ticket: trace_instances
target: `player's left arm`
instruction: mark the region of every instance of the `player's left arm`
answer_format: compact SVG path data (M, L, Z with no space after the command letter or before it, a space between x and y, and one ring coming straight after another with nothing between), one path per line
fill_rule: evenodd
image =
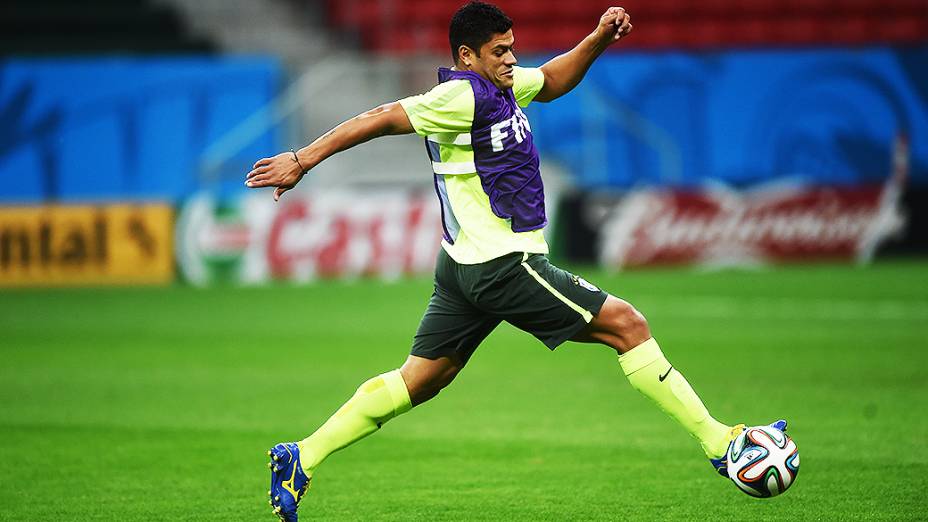
M621 7L610 7L602 16L596 29L571 50L552 59L540 67L544 75L544 85L535 97L534 101L549 102L569 92L580 82L595 59L612 44L632 32L631 16Z
M246 184L249 188L276 187L273 196L276 202L284 192L291 189L314 167L330 156L375 138L388 135L408 134L415 131L403 107L396 101L372 109L342 123L314 141L309 145L296 151L283 152L274 156L258 160L246 177Z

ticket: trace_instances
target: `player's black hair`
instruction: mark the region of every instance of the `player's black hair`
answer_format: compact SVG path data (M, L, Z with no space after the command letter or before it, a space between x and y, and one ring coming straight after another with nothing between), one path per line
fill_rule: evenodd
M506 33L512 26L512 20L500 9L494 5L474 0L462 6L452 17L449 29L449 39L453 60L456 64L458 57L458 50L461 45L465 45L472 49L479 56L479 48L491 39L493 35Z

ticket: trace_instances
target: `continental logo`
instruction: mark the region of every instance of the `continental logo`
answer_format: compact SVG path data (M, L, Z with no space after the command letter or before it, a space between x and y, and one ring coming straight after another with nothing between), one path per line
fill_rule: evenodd
M27 207L0 207L0 286L39 286L95 284L154 284L171 282L174 276L173 249L173 216L171 207L163 204L147 204L137 205L116 204L112 205L83 205Z

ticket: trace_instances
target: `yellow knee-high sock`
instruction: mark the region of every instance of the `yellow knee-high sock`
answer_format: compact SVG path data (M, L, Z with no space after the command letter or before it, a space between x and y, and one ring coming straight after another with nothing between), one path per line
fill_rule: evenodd
M351 398L317 430L311 435L298 443L300 451L300 461L306 476L311 476L316 467L332 453L349 445L376 431L387 421L410 410L412 406L405 382L398 369L370 379L362 384Z
M673 368L664 356L657 342L652 338L619 356L619 361L627 378L633 387L652 400L664 411L678 422L698 441L709 458L720 458L727 449L731 427L719 422L711 416L700 399L682 374Z

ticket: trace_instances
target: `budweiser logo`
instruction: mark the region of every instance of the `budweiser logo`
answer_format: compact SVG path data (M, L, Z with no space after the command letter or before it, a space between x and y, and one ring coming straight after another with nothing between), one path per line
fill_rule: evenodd
M633 194L616 207L602 229L600 259L607 265L639 265L669 263L753 261L818 257L854 257L870 242L894 231L902 224L894 205L885 209L884 187L860 187L856 188L812 188L758 192L742 194L728 192L672 193L644 192ZM883 219L888 212L891 219Z
M855 258L860 261L870 260L881 241L902 230L905 220L899 208L899 201L908 173L909 147L907 137L900 135L895 141L891 175L884 186L844 187L804 187L770 188L744 193L724 190L701 192L661 192L645 191L632 194L607 214L600 238L599 250L601 263L607 266L617 266L698 262L718 264L817 258Z

